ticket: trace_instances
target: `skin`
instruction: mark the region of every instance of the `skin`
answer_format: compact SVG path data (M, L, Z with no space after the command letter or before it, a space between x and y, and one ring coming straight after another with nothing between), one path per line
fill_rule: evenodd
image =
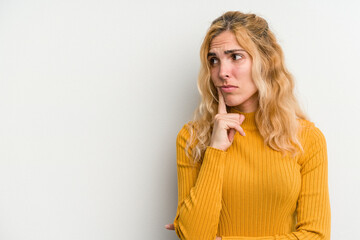
M218 90L219 104L218 114L216 115L210 145L212 147L225 151L231 146L236 130L244 137L245 133L240 125L244 120L245 116L238 114L226 112L226 105L233 107L243 112L254 112L258 106L257 88L252 78L252 58L239 44L234 34L230 31L225 31L218 35L211 41L210 48L208 55L208 59L210 67L211 80Z
M210 68L211 80L216 87L219 87L225 99L226 105L234 107L243 112L255 112L258 106L257 89L252 78L252 58L239 44L234 34L230 31L225 31L218 35L211 41L210 48L208 55L208 60L210 64ZM231 85L235 88L230 92L226 92L224 88L220 88L226 85Z
M245 119L244 115L232 113L227 113L226 106L234 107L242 112L254 112L258 107L258 100L257 89L253 81L251 72L252 66L252 61L251 57L238 43L234 34L228 30L220 34L213 39L210 45L210 50L208 54L208 60L210 64L210 68L211 80L218 90L219 102L217 115L215 117L214 126L210 143L211 147L226 151L232 144L236 130L244 137L246 132L240 126ZM169 230L174 230L174 224L168 224L164 227ZM221 240L222 238L217 236L214 240Z

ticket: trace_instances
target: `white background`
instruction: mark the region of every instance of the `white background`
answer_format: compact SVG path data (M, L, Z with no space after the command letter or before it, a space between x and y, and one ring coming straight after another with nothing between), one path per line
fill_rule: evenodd
M199 99L196 86L196 80L199 67L199 51L201 42L212 20L229 10L238 10L255 13L267 19L284 50L288 68L296 78L297 94L306 112L326 136L328 146L330 195L332 214L332 240L358 239L360 205L359 188L360 177L359 126L360 118L359 95L360 24L359 5L356 0L350 1L278 1L255 0L243 1L177 1L55 0L0 0L0 240L56 240L177 239L175 232L164 229L164 225L174 220L177 203L177 188L175 138L182 125L190 120Z

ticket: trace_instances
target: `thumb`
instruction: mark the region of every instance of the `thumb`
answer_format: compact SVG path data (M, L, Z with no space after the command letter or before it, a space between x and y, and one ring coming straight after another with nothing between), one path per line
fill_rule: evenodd
M231 143L233 142L234 136L236 132L236 130L234 129L230 129L228 134L228 138Z

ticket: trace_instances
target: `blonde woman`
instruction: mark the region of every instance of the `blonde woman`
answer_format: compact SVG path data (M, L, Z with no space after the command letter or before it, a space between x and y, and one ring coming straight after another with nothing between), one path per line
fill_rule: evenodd
M227 12L212 22L201 47L201 66L198 82L198 86L202 100L196 112L194 119L182 128L177 137L178 205L174 223L165 227L174 230L180 239L212 240L217 239L230 240L303 240L330 239L330 228L331 216L328 186L328 168L326 142L323 134L306 116L301 109L293 93L294 83L292 76L285 67L283 53L268 25L264 19L253 14L244 14L240 12Z

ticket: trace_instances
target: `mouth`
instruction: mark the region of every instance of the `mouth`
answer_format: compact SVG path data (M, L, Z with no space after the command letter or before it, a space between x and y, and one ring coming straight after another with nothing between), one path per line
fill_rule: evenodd
M220 89L224 92L228 92L226 93L234 91L239 87L232 85L223 85L225 86L221 86Z

